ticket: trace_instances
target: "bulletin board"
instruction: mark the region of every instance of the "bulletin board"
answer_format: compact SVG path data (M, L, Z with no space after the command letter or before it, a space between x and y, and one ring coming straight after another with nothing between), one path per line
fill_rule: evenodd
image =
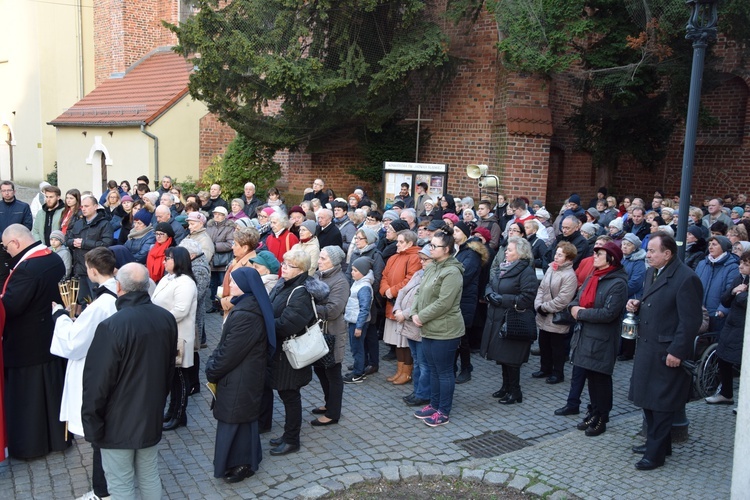
M383 195L382 206L384 210L392 205L399 193L401 184L405 182L410 185L410 195L415 196L415 185L422 182L427 183L430 196L436 200L444 194L447 184L447 164L414 163L406 162L384 162L383 175Z

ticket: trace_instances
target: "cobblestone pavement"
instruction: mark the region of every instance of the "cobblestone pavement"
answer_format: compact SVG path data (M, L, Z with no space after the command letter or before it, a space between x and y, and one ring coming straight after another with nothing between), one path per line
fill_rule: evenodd
M569 383L550 385L529 375L539 367L535 356L522 369L523 404L501 406L490 396L500 385L500 369L495 364L472 355L474 369L471 382L456 387L450 424L431 429L410 415L413 410L402 403L401 397L411 391L409 386L393 386L384 379L395 370L395 362L381 362L381 372L369 377L363 384L345 386L342 418L338 425L318 429L303 421L301 452L281 457L270 457L266 439L279 435L283 426L283 405L276 398L273 432L263 435L264 458L255 476L233 486L213 477L212 463L215 422L210 411L207 389L189 399L188 426L165 434L160 444L160 471L167 498L276 498L317 497L332 491L340 491L362 480L396 480L418 476L427 479L441 475L462 476L465 480L501 484L557 499L572 495L584 498L673 498L705 499L729 498L735 425L731 406L710 406L701 401L688 404L687 414L691 424L689 441L676 445L665 467L649 472L635 471L634 464L640 457L631 453L630 447L643 441L637 436L641 423L641 412L626 400L632 361L616 364L614 405L607 432L595 438L574 429L579 417L557 417L552 412L565 403ZM71 499L91 490L91 452L89 444L79 438L69 450L32 461L10 459L0 464L0 496L4 499L40 498ZM461 445L460 441L503 430L527 441L528 447L489 459L475 459ZM308 410L323 403L323 395L316 377L302 392L305 421L313 420ZM208 348L200 352L204 361L220 338L220 319L217 314L207 315Z

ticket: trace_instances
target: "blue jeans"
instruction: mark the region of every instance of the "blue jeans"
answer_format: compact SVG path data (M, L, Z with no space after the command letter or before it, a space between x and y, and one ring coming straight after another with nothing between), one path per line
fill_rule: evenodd
M162 498L162 486L158 469L158 444L149 448L137 449L101 449L102 463L110 495L114 498L121 499L136 499L135 489L136 475L142 499L147 500L158 500Z
M356 325L355 323L348 323L349 331L349 341L353 360L354 369L353 367L352 376L359 376L363 375L365 367L365 339L369 323L364 324L361 335L357 338L354 334Z
M408 339L408 342L414 362L412 377L414 386L414 394L416 398L425 400L431 398L431 393L430 370L425 357L422 342Z
M422 345L430 374L430 384L431 390L430 405L447 416L451 412L453 395L455 387L455 373L453 369L456 350L460 342L460 338L444 340L431 339L422 337Z

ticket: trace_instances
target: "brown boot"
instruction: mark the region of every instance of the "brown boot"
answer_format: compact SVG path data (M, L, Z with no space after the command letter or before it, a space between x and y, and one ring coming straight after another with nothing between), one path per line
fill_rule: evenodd
M412 376L413 364L408 365L404 364L403 366L403 370L400 377L397 377L392 383L395 385L404 385L412 380Z
M389 377L386 379L388 382L392 382L396 379L401 375L403 371L404 363L398 360L397 365L397 372L393 375Z

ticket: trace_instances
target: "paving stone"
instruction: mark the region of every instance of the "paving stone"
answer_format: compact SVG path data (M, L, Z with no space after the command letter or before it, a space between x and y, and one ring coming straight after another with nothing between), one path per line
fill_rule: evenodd
M532 493L537 495L542 496L553 490L553 488L543 483L539 482L525 489L525 492Z
M484 482L496 485L500 485L505 484L508 480L509 476L507 473L491 472L487 472L484 477Z
M327 489L319 485L316 485L305 489L300 492L300 497L306 499L314 499L319 498L328 494L329 492Z
M507 486L521 491L530 483L530 478L520 475L516 475L508 484Z
M321 486L333 492L340 491L344 490L345 488L344 484L336 480L332 479L327 479L321 482Z
M482 482L484 475L484 471L476 469L463 469L462 474L462 480L469 482Z
M407 480L419 476L420 473L416 466L410 465L403 465L399 468L401 480Z
M421 464L417 466L422 479L432 479L441 477L443 474L443 468L437 465L427 464Z
M380 471L384 479L388 481L400 481L399 468L396 466L388 466L387 467L383 467Z
M442 472L443 476L455 478L460 477L461 473L461 469L459 467L455 466L447 466L443 468Z

